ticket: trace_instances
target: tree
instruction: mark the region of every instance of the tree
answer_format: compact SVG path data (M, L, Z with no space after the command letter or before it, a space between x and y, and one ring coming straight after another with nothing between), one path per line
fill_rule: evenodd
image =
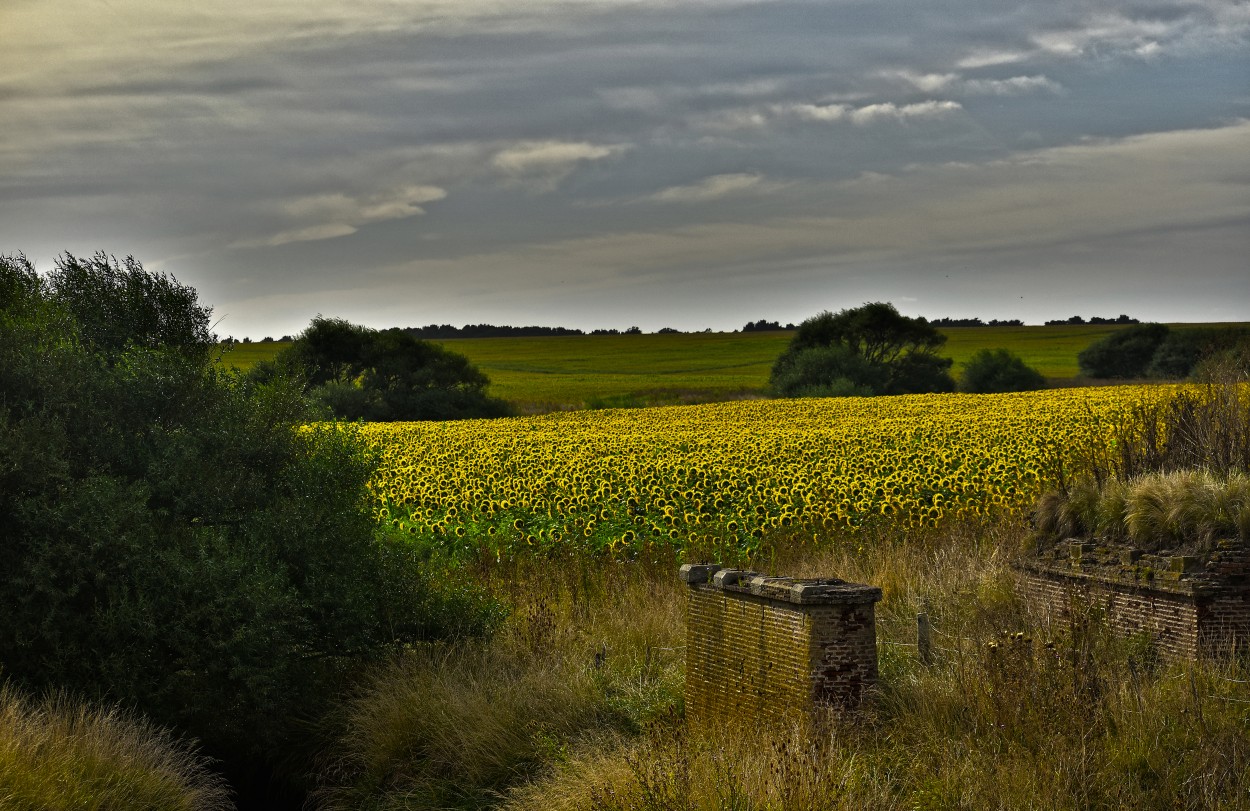
M1045 387L1045 378L1008 349L981 349L966 363L959 387L961 391L971 393L993 393L1031 391Z
M47 279L47 295L68 313L77 325L77 333L99 356L114 357L130 347L160 348L166 351L176 351L199 358L207 354L216 342L210 330L210 310L199 305L196 290L178 283L174 277L146 271L132 255L120 262L114 257L100 252L85 260L66 253L57 261L56 268Z
M288 349L281 352L273 365L261 365L253 375L253 379L268 379L281 372L302 377L313 396L325 404L336 417L352 420L386 421L395 420L441 420L504 416L511 412L506 402L487 396L485 392L490 380L464 357L399 329L379 331L338 319L317 316Z
M194 290L146 271L131 258L123 266L100 255L86 263L67 255L42 279L24 257L0 257L0 561L0 606L0 671L30 690L58 689L135 707L160 724L201 739L209 753L237 771L281 761L309 719L341 688L344 673L420 639L481 631L490 623L490 608L468 599L438 596L415 550L388 539L371 516L367 488L377 461L347 426L301 427L313 413L298 387L280 375L260 383L217 369L210 354L209 311L197 303ZM97 307L90 310L83 289L91 290Z
M892 304L877 302L834 313L826 311L800 324L788 347L772 368L771 383L773 390L782 396L835 396L850 393L874 395L953 391L955 384L948 371L953 362L936 354L947 339L923 318L911 318L899 314Z
M1120 379L1144 377L1156 352L1169 334L1168 326L1151 323L1137 325L1113 333L1087 347L1078 354L1078 364L1083 375L1096 378L1113 378Z

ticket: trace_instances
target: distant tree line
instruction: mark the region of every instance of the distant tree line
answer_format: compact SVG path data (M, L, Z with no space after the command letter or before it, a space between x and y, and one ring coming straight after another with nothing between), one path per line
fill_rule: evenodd
M1078 314L1066 319L1049 320L1045 322L1045 326L1079 325L1131 325L1140 323L1139 319L1132 318L1124 313L1115 318L1105 318L1093 316L1087 321Z
M596 328L588 332L577 328L538 326L516 326L484 324L457 326L446 324L431 324L426 326L395 328L414 338L429 340L472 338L574 336L587 335L632 335L643 334L643 330L635 325L624 329L608 328ZM987 321L978 317L962 318L941 317L927 322L934 327L1017 327L1026 325L1019 319L991 319ZM1047 321L1045 325L1086 325L1114 324L1129 325L1140 323L1138 319L1123 314L1114 319L1094 316L1087 320L1078 315L1069 318ZM747 322L738 332L744 333L778 331L793 331L799 328L796 324L764 319ZM296 339L288 334L276 339L267 335L258 343L290 342ZM695 332L669 327L657 329L654 334L684 334ZM224 344L249 344L253 342L251 338L236 339L232 336L223 339ZM714 331L709 328L701 331L707 333Z
M747 323L741 330L741 332L755 332L772 331L793 330L797 328L793 323L789 323L783 326L777 321L769 321L762 319L757 321Z
M1010 319L1006 320L994 319L986 322L979 318L948 318L944 317L928 322L935 327L1004 327L1025 326L1020 319Z
M620 334L631 335L642 334L642 330L636 326L632 326L622 331L613 328L603 329L598 329L592 330L591 335L622 335Z
M402 331L412 337L426 339L480 338L511 337L572 336L585 334L583 330L560 327L530 326L498 326L490 324L466 325L462 327L456 327L449 324L432 324L422 327L404 327Z

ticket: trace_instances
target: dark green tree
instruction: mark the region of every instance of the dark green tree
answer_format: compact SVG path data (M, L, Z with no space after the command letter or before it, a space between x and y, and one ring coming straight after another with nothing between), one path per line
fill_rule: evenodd
M879 395L953 391L956 385L948 372L953 362L936 354L947 339L923 318L912 318L901 315L892 304L877 302L834 313L826 311L800 324L788 347L772 368L771 383L774 392L783 396Z
M146 271L135 258L129 256L120 262L114 257L100 252L85 260L66 253L58 260L55 270L46 278L47 294L77 323L77 333L97 355L112 357L131 347L159 348L199 357L214 348L215 339L210 330L210 310L199 305L196 291L170 276Z
M433 585L416 550L388 539L372 518L367 486L377 461L347 426L303 427L313 412L298 386L280 375L260 383L218 370L210 354L209 311L197 303L194 292L129 260L63 258L45 279L19 256L0 258L0 604L0 672L30 689L66 689L89 697L134 706L159 723L198 738L236 773L281 762L352 670L416 640L483 631L493 615L488 605ZM91 290L98 309L89 311L83 289Z
M1161 324L1150 323L1137 325L1115 332L1088 346L1078 354L1078 364L1082 374L1089 377L1109 379L1125 379L1145 377L1156 351L1169 335L1169 328Z
M504 416L510 412L506 403L485 394L490 380L464 357L398 329L378 331L342 320L317 316L289 349L280 354L273 365L259 368L253 377L266 380L280 370L303 375L312 393L339 419L379 421L406 420L440 420Z
M1036 370L1029 366L1018 356L1007 349L980 349L965 365L959 387L961 391L971 393L993 393L1031 391L1044 388L1046 379Z

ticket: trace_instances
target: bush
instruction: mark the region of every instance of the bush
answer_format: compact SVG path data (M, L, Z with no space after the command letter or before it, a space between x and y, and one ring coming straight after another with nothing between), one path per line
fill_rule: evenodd
M1045 387L1045 377L1029 366L1018 356L1007 349L981 349L966 363L960 383L960 390L969 393L996 393L1030 391Z
M99 255L86 262L64 257L46 281L21 257L0 258L0 558L0 603L6 607L0 630L0 668L27 689L66 688L94 700L117 701L136 708L159 724L192 734L236 770L276 762L298 740L301 720L317 715L351 669L417 640L484 631L492 614L458 597L462 618L447 610L414 551L382 538L370 513L368 488L377 461L347 427L300 427L311 412L297 385L280 375L260 384L217 370L208 352L213 340L206 327L173 333L187 338L165 346L161 324L207 324L208 311L195 303L194 292L160 276L145 280L139 263L127 259L121 285L117 263ZM78 322L78 284L93 288L99 311ZM181 315L164 310L167 292L189 310Z
M935 354L947 339L924 319L904 317L889 303L871 303L836 313L824 312L800 324L786 351L779 358L772 369L770 384L774 392L782 396L880 395L951 391L956 387L948 372L952 361Z
M1124 379L1139 378L1146 375L1156 351L1168 336L1170 331L1164 324L1140 324L1114 333L1092 344L1078 354L1078 362L1081 372L1088 377L1111 379Z

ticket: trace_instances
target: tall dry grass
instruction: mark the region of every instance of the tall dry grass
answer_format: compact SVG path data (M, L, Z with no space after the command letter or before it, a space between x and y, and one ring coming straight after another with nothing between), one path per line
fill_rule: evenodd
M1127 480L1154 473L1199 469L1222 475L1250 472L1250 385L1244 369L1237 367L1224 370L1201 383L1177 388L1168 396L1147 396L1127 409L1111 429L1106 444L1082 450L1077 459L1079 469L1100 483L1113 479Z
M1250 387L1243 365L1232 365L1208 376L1202 384L1179 388L1166 395L1151 395L1132 405L1111 428L1106 441L1078 451L1074 456L1075 477L1060 480L1060 487L1040 498L1033 518L1042 540L1060 540L1072 537L1097 537L1115 541L1131 541L1143 549L1179 548L1200 553L1208 552L1219 539L1236 539L1250 543Z
M633 735L654 718L680 713L683 633L680 596L675 575L658 578L638 567L576 559L514 562L480 574L513 609L506 627L487 642L415 649L399 661L375 673L337 714L336 742L323 759L322 786L312 797L321 809L387 809L482 808L494 804L508 787L533 777L591 742Z
M26 698L8 684L0 684L0 808L4 811L46 811L53 808L80 811L208 811L234 808L225 782L191 746L138 717L115 708L93 708L60 694L37 700Z
M1146 639L1115 639L1092 614L1056 626L1016 598L1010 560L1029 532L1023 521L1004 520L908 532L887 526L810 545L811 538L781 537L748 565L759 571L800 576L836 576L881 586L884 598L877 608L881 682L875 701L853 716L831 714L768 728L734 723L690 729L681 715L685 601L674 561L628 564L580 559L512 564L479 573L515 606L506 630L485 646L414 652L408 661L380 673L347 707L320 808L413 809L498 807L512 811L639 811L754 809L1233 809L1250 807L1250 668L1237 663L1184 666L1162 663ZM916 614L923 610L935 629L936 662L921 664L916 647Z
M1026 529L1000 524L913 535L883 531L870 546L847 542L789 557L777 568L800 574L838 575L883 586L878 627L882 683L875 703L853 716L830 715L769 728L732 723L694 730L681 724L655 724L638 737L586 747L551 765L543 777L513 787L502 806L510 811L609 811L679 809L1092 809L1250 808L1250 670L1243 664L1164 665L1144 639L1114 639L1092 614L1055 627L1015 598L1007 551L1018 545ZM934 619L938 660L931 665L921 665L915 647L915 612L923 607Z

